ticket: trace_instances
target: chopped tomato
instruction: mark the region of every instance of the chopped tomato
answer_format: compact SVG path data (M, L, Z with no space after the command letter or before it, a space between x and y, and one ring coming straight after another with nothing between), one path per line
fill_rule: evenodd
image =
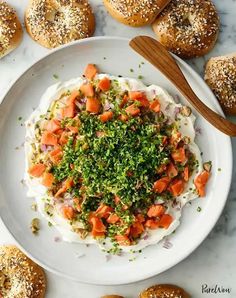
M168 229L168 228L173 221L173 217L172 216L168 214L164 214L160 219L158 224L160 225L158 226L166 229Z
M140 110L135 104L131 104L133 105L128 106L125 110L127 114L132 116L136 116L140 114Z
M50 145L54 146L57 145L58 141L57 136L53 133L48 131L44 131L41 138L41 143L45 145Z
M130 236L134 238L136 238L140 236L144 231L144 227L143 224L138 221L135 221L132 225L130 229Z
M111 213L107 219L107 223L112 224L113 224L117 223L120 219L118 215L114 213Z
M189 168L187 165L184 169L183 176L185 182L186 180L186 183L189 179Z
M61 148L57 148L53 150L49 153L50 160L55 164L58 164L61 160L63 156L63 152Z
M79 198L78 197L74 197L76 198L73 198L73 201L75 209L79 212L81 212L81 202Z
M60 121L57 119L52 119L48 121L47 122L45 126L45 129L48 131L53 133L57 131L61 128Z
M75 216L75 209L74 211L73 207L65 205L66 206L63 206L61 210L62 212L62 214L65 219L72 220Z
M145 223L145 227L146 227L153 230L158 228L159 226L159 220L155 219L148 219Z
M119 117L120 120L124 122L128 121L129 117L127 115L121 114Z
M150 109L157 113L160 112L160 103L157 99L153 101L150 103Z
M99 113L100 108L101 106L100 101L96 98L87 98L86 105L86 111L88 111L88 112L96 114Z
M93 97L95 93L94 90L94 89L91 83L86 83L80 86L80 91L85 95L83 96L89 97Z
M119 244L119 245L124 246L130 246L131 244L131 242L129 238L127 237L129 236L123 235L117 235L116 234L115 239Z
M168 165L167 169L167 173L168 177L172 178L177 176L178 175L178 171L173 163L172 162Z
M185 149L182 147L178 149L177 148L174 152L173 151L171 155L174 160L174 161L178 162L183 163L185 162L187 158L186 159Z
M92 216L90 219L90 222L92 226L92 231L91 233L93 237L104 236L106 231L106 227L105 226L100 218L96 216Z
M84 75L87 79L91 80L95 77L98 72L98 70L94 64L88 64L85 69L84 74Z
M54 175L51 173L46 173L46 171L43 175L42 180L42 184L47 187L50 188L52 186L55 179L54 180Z
M67 99L67 105L71 105L75 103L75 101L80 95L79 91L78 90L74 90L71 94Z
M196 187L196 188L198 191L200 197L204 197L205 195L205 187L209 179L210 175L211 174L207 171L205 170L203 171L195 178L194 183Z
M143 214L140 213L136 215L136 220L140 222L141 223L145 222L145 218Z
M60 197L60 195L64 193L73 186L74 182L73 184L73 178L70 177L68 178L63 182L62 186L57 192L55 195L55 198Z
M126 94L125 94L122 99L121 103L120 103L119 107L122 108L126 105L129 99L128 95Z
M119 196L115 196L114 200L116 205L120 203L121 200Z
M161 178L154 183L153 187L155 192L161 193L166 190L170 181L170 178L168 177L165 177Z
M165 212L165 207L162 205L152 205L149 209L147 213L148 217L158 217L162 216Z
M145 107L149 107L150 102L149 101L146 96L144 92L138 91L129 91L129 98L132 100L137 101L141 103L141 106Z
M95 213L98 217L105 218L106 218L110 215L113 210L114 209L102 203L98 208Z
M61 109L61 114L62 118L66 118L65 117L69 118L73 118L75 114L75 104L73 103L71 104L66 106L62 108Z
M72 126L67 126L67 127L71 132L75 134L78 133L78 127Z
M46 166L42 163L38 163L34 165L29 168L28 171L29 174L34 177L38 177L42 176L42 175L45 171L46 170Z
M64 145L68 142L69 137L69 133L65 131L63 131L61 135L59 140L59 144Z
M175 196L179 196L184 190L184 186L185 184L183 180L179 179L180 180L176 179L178 180L173 181L170 186L169 188L171 193Z
M110 88L111 82L109 78L105 77L104 78L100 80L98 84L98 88L102 90L104 92L109 90Z
M113 117L113 112L111 111L107 111L105 112L99 116L99 119L104 123L112 119Z

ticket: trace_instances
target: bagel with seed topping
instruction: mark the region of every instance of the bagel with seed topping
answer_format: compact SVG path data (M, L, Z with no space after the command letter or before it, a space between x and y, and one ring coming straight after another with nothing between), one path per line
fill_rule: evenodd
M190 58L202 56L208 53L214 46L218 36L219 30L219 17L212 1L208 0L172 0L170 3L157 18L153 24L153 29L157 36L157 39L170 51L183 58Z
M14 9L5 2L4 2L0 0L0 58L1 58L9 53L17 47L20 43L22 39L23 31L22 32L22 27Z
M217 98L223 109L226 114L232 115L236 115L236 53L218 57L212 58L207 62L205 72L205 80Z
M140 293L139 298L190 298L190 296L184 289L179 287L175 285L167 284L159 284L161 285L156 285L149 288Z
M25 12L25 22L26 28L30 36L41 45L47 48L55 48L61 45L80 39L89 37L93 35L95 28L95 18L90 5L87 0L30 0L27 8Z
M17 247L13 246L0 246L0 296L6 298L44 298L45 296L46 284L46 280L44 270L39 266L23 254Z
M143 26L152 23L156 17L164 8L170 1L162 0L103 0L104 4L108 11L111 16L123 24L135 27Z

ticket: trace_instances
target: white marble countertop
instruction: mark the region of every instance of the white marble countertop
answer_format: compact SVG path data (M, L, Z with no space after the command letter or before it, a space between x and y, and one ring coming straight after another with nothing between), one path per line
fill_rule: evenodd
M186 288L195 297L236 297L236 260L235 256L236 246L236 166L234 166L233 182L225 209L214 229L204 242L186 259L174 267L163 273L153 278L139 283L112 287L96 286L87 285L73 282L61 278L50 273L47 274L48 280L48 285L47 298L98 298L102 295L107 294L119 294L131 298L137 297L140 290L148 286L159 283L175 283ZM23 41L19 48L7 56L0 60L0 99L18 75L22 73L26 68L49 51L43 48L29 38L25 32ZM218 0L214 0L221 17L221 33L217 44L214 49L208 56L215 56L236 51L236 27L235 23L236 11L236 0L230 0L224 1ZM101 0L91 0L96 15L97 27L95 35L106 35L132 37L138 34L146 34L153 35L150 28L141 28L135 29L124 26L118 23L107 14L104 8ZM210 294L202 293L202 285L206 283L209 287L222 286L225 288L231 288L231 294ZM10 4L14 5L22 21L23 21L23 13L28 0L7 0ZM0 220L0 244L15 243L3 225ZM208 57L196 59L188 62L202 75L204 63ZM236 141L234 138L233 142L234 160L236 156Z

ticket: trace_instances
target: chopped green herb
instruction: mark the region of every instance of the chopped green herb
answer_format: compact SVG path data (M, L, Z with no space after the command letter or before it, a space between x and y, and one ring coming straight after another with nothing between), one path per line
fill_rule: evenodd
M131 67L130 72L132 72L133 74L134 71Z
M18 119L18 121L21 121L23 119L22 116L19 116Z
M53 74L53 78L55 79L59 79L59 76L57 74Z
M202 208L198 206L197 211L200 212L202 211Z
M142 80L144 78L142 77L144 76L140 75L139 74L138 79Z
M223 170L220 168L218 168L219 173L221 171Z

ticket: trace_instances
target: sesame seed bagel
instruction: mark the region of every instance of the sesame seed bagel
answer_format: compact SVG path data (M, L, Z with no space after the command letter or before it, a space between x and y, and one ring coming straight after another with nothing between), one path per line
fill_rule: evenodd
M190 298L190 296L184 289L174 285L168 284L162 284L154 286L153 286L145 290L141 293L140 292L139 298L182 298Z
M163 11L153 24L153 29L157 36L157 39L170 51L183 58L191 58L205 55L213 48L217 39L219 31L219 17L212 1L208 0L172 0L170 4Z
M0 246L0 297L9 298L41 298L45 297L46 284L46 280L44 272L42 268L36 264L22 253L17 247L13 246Z
M23 31L22 32L22 27L14 9L6 3L0 0L0 58L1 58L9 53L17 47L20 43L22 39Z
M48 48L54 48L73 41L91 36L94 32L95 28L95 19L90 4L85 0L30 0L27 8L25 12L25 22L26 28L30 36L41 45Z
M143 26L152 23L156 17L161 11L170 1L162 0L103 0L104 4L111 16L123 24L135 27Z
M205 70L205 80L219 101L225 113L231 115L236 115L236 53L233 54L217 57L212 58L207 62Z

